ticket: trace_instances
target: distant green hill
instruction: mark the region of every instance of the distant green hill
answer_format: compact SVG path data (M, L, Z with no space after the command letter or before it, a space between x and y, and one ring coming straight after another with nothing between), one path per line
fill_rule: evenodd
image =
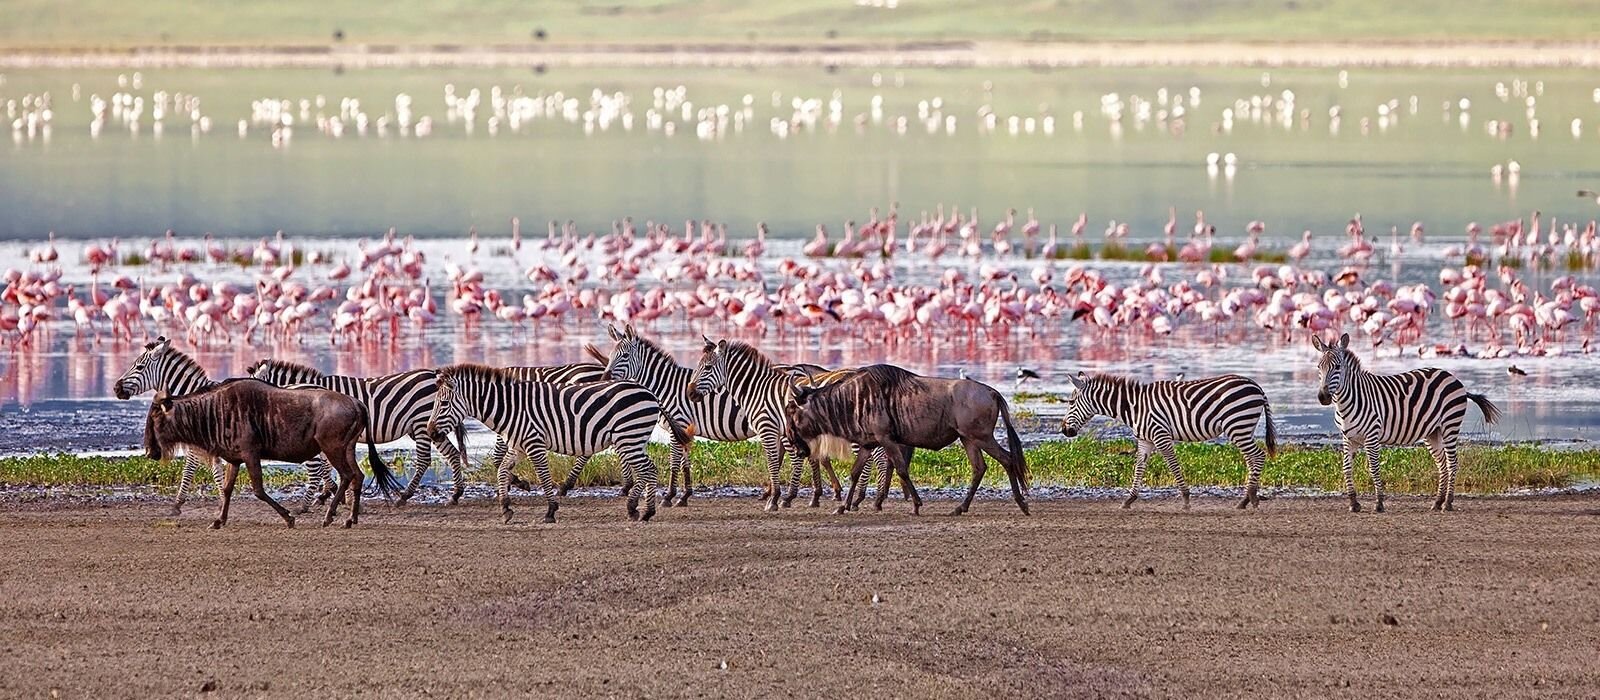
M7 0L0 1L0 48L77 48L176 45L404 44L505 44L545 42L568 44L607 42L694 44L698 42L800 42L898 40L1084 41L1098 39L1161 40L1362 41L1512 40L1526 42L1514 50L1537 51L1539 42L1600 39L1600 9L1587 0L936 0L899 0L895 8L862 6L855 0L604 0L600 2L499 0L389 0L385 2L346 0ZM866 4L886 4L891 0L861 0Z

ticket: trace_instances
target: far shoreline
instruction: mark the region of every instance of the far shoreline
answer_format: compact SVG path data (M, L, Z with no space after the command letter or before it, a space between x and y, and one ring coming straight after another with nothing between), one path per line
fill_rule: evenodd
M107 47L0 47L0 70L201 68L210 69L291 68L696 68L1022 68L1026 69L1128 67L1351 68L1600 68L1600 42L1554 42L1533 47L1524 41L1352 41L1270 42L1234 40L1170 42L1136 41L1053 42L950 41L885 42L758 43L707 43L431 44L179 45Z

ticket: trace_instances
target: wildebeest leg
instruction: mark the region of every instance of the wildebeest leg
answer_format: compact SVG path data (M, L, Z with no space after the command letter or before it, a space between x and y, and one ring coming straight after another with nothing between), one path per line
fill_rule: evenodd
M837 471L831 459L824 457L820 459L820 465L826 469L833 494L833 500L838 501L843 501L844 494L839 480Z
M836 506L835 514L843 514L851 505L859 502L858 489L864 493L860 486L861 476L866 464L866 456L864 452L858 452L855 460L850 470L850 484L846 498L843 502Z
M1005 467L1011 460L1021 458L1021 455L1012 455L1008 450L992 439L986 440L980 439L979 444L983 451L998 461L1007 475L1014 501L1025 515L1029 514L1029 510L1023 490L1023 484L1018 475Z
M968 456L972 471L969 488L962 503L955 508L951 515L961 515L969 509L977 489L987 471L987 463L983 455L984 448L979 445L977 441L963 438L963 446Z
M815 508L819 507L823 490L821 478L821 466L820 461L815 456L807 460L809 464L811 473L812 495L807 507Z
M335 517L339 506L353 490L356 495L361 492L364 477L356 461L353 444L348 451L335 449L330 453L324 453L327 460L339 476L338 485L328 503L328 508L323 523L324 527L332 523Z
M590 459L588 456L580 456L575 458L567 475L563 482L558 489L558 496L564 496L574 488L583 471L586 467Z
M220 529L227 521L230 503L237 475L238 465L230 462L226 465L222 483L221 500L219 515L212 525L212 529Z
M285 521L290 528L294 526L295 518L285 508L272 498L265 488L259 459L253 455L246 459L246 467L252 490L257 499L263 501L273 508Z

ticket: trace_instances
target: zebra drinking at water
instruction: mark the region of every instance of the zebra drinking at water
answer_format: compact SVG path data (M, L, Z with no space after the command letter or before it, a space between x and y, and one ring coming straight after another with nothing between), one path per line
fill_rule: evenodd
M635 477L628 501L629 518L639 519L638 503L642 496L646 500L642 518L649 521L656 509L658 482L656 468L645 448L661 413L660 405L646 388L631 382L602 381L588 384L560 386L539 382L521 382L504 370L476 365L455 365L437 369L438 396L426 430L436 439L442 439L466 417L475 418L507 439L511 448L533 462L547 501L546 523L553 523L559 505L548 462L548 452L585 457L610 448L616 449L624 468ZM503 460L498 466L497 492L506 522L510 522L509 463ZM677 441L690 439L677 424L669 422Z
M1131 492L1122 506L1128 509L1137 498L1145 477L1147 462L1153 451L1163 457L1188 509L1190 496L1175 450L1175 442L1203 441L1226 436L1240 451L1248 469L1246 491L1237 508L1259 507L1258 489L1265 459L1276 455L1276 430L1265 394L1256 382L1240 375L1225 375L1197 380L1144 383L1125 377L1109 375L1087 375L1081 372L1070 380L1075 390L1062 423L1062 434L1074 438L1092 417L1104 414L1131 427L1137 446ZM1256 444L1253 434L1258 421L1265 421L1266 453Z
M419 484L423 473L432 465L432 451L435 444L452 467L455 479L455 489L451 503L458 502L464 488L465 458L447 439L436 441L426 431L427 422L433 410L436 390L436 376L434 370L423 369L370 378L325 374L311 367L287 361L266 359L250 365L247 371L253 377L280 386L312 384L350 396L363 404L368 412L375 435L369 436L373 442L382 443L394 441L409 436L415 441L415 458L412 478L398 498L401 504L410 498ZM319 463L320 471L309 476L316 483L321 483L327 468L325 463Z
M1364 450L1377 499L1376 512L1385 511L1379 448L1386 445L1407 445L1426 440L1436 466L1437 486L1433 510L1453 510L1455 480L1459 466L1457 450L1460 431L1466 415L1468 402L1476 403L1488 425L1497 422L1501 410L1484 395L1467 392L1459 380L1444 369L1425 368L1394 375L1381 375L1364 371L1358 358L1348 350L1350 336L1344 333L1336 343L1327 343L1313 334L1312 345L1320 354L1318 400L1324 405L1335 405L1335 421L1344 437L1343 476L1351 512L1360 512L1354 481L1356 453Z
M214 386L219 383L211 379L194 359L181 351L172 348L169 339L162 336L145 345L144 350L113 386L116 397L125 401L145 392L163 392L172 397L182 397ZM211 470L219 495L223 490L224 474L214 457L190 448L185 458L171 515L180 515L198 469L203 463ZM332 494L332 484L326 464L320 456L306 463L308 474L320 475L315 483L308 479L306 509L314 491L320 490ZM328 482L328 488L323 488L323 481Z

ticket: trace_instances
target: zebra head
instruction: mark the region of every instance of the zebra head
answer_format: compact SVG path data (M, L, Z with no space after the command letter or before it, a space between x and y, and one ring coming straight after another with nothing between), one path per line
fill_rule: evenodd
M426 433L434 442L447 441L447 436L458 429L466 412L465 397L456 384L462 379L457 373L441 370L436 374L436 390L433 410L426 425Z
M641 347L643 343L630 323L622 333L613 326L608 325L608 331L615 344L603 372L604 378L608 380L640 382L644 374L644 364Z
M163 336L145 345L143 352L137 357L129 368L114 384L114 393L118 399L127 400L138 394L162 388L164 369L163 359L170 349L170 341Z
M704 396L724 391L728 388L729 373L727 357L727 340L714 342L703 336L705 344L703 348L702 356L690 378L686 393L690 401L698 401Z
M1068 402L1067 412L1063 419L1061 431L1068 438L1076 437L1085 425L1099 412L1090 393L1094 380L1081 370L1075 377L1068 377L1074 390Z
M1317 335L1312 336L1312 346L1322 354L1318 364L1319 380L1318 400L1323 405L1329 405L1341 395L1352 371L1359 366L1359 362L1348 349L1349 335L1345 332L1336 343L1326 343Z

